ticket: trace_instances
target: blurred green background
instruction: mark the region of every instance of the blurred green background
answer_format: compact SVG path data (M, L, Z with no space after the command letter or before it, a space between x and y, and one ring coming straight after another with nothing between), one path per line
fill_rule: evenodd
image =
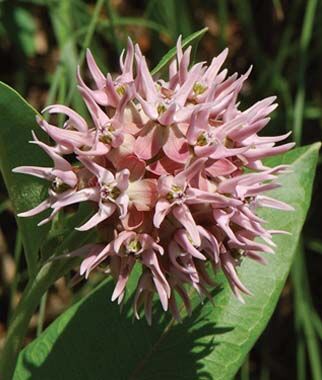
M101 68L105 71L115 72L118 68L118 55L125 46L128 34L139 43L152 68L167 50L174 45L179 34L186 36L206 26L209 30L198 46L197 59L208 61L228 45L230 52L226 65L231 72L245 72L251 64L255 66L242 94L242 108L266 96L277 95L279 105L265 134L281 134L292 129L294 140L300 145L322 140L322 1L316 0L238 0L148 0L144 1L114 0L87 1L83 0L5 0L0 2L0 79L17 89L39 111L47 104L57 102L72 105L79 113L85 113L84 106L75 91L75 72L77 64L83 62L86 47L90 47ZM313 196L312 205L291 274L283 292L277 309L269 325L238 374L238 379L275 380L321 380L322 300L322 159L321 155ZM7 321L25 284L26 274L21 242L4 185L0 178L0 348L6 331ZM27 343L59 314L79 295L76 288L71 288L62 278L49 293L45 308L32 319ZM14 276L17 268L20 275Z

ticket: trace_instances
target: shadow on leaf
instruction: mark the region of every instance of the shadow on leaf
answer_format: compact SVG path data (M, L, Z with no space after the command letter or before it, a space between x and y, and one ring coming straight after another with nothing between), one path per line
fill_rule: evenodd
M133 321L133 314L131 310L131 298L127 301L123 308L121 315L118 305L107 300L112 292L112 284L109 282L102 285L84 301L72 307L59 318L35 341L24 350L20 356L20 362L14 379L22 380L28 378L43 380L59 379L96 380L106 379L117 380L141 380L146 379L161 380L213 380L212 374L208 373L201 360L208 356L220 343L220 335L232 330L232 327L216 326L210 317L214 307L209 301L196 305L191 317L186 317L181 324L174 323L161 309L157 307L153 317L153 326L149 327L145 320Z

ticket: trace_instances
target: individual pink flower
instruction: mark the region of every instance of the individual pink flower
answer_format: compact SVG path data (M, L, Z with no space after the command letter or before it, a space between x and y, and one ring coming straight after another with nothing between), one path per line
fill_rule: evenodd
M49 136L56 144L56 150L63 154L71 154L77 149L83 149L94 144L94 134L93 134L84 118L68 107L57 104L46 107L42 113L57 114L68 116L62 128L60 128L47 122L44 118L37 116L36 119L39 125ZM104 146L102 146L105 155L107 151Z
M86 54L86 59L88 68L96 88L92 89L85 84L80 75L80 71L78 69L78 79L84 89L85 88L92 97L94 101L103 106L109 106L116 108L128 85L134 81L133 74L133 69L134 49L132 41L128 39L127 51L124 59L125 50L123 51L120 60L121 74L113 80L111 74L109 73L105 76L101 71L96 63L92 54L88 48Z
M225 196L215 193L207 192L190 186L189 183L201 170L205 162L205 159L198 159L185 170L174 176L161 176L158 183L159 199L156 204L153 222L155 227L160 228L161 224L170 211L175 219L186 228L192 240L197 245L201 244L198 230L188 205L209 203L217 205L238 205L240 201L233 199L226 198Z
M152 237L147 234L140 234L130 231L123 231L111 242L104 248L100 245L90 245L75 251L68 256L76 256L85 257L82 262L80 269L80 273L88 277L89 273L107 260L109 260L109 267L113 276L117 280L112 296L112 301L118 299L120 304L124 297L127 283L134 267L139 260L140 264L146 269L142 277L146 277L148 272L151 279L151 283L149 283L149 288L152 294L158 292L162 306L164 310L168 310L168 302L171 293L171 289L163 272L158 259L165 253L163 249ZM150 316L147 320L151 321ZM141 279L139 282L145 281Z
M122 219L126 217L128 210L129 198L125 191L128 187L129 171L125 169L114 176L112 172L97 164L83 157L81 161L88 170L95 176L96 184L90 190L88 200L95 200L98 204L98 211L83 225L76 229L80 231L85 231L94 227L108 218L118 209L120 218Z
M30 141L32 143L37 145L43 149L54 162L54 167L21 166L14 168L12 172L32 175L52 182L48 191L49 197L46 199L33 209L17 214L21 217L28 217L33 216L42 212L51 207L53 210L50 216L41 221L38 225L41 225L46 223L53 219L53 218L63 206L60 202L64 202L64 205L69 205L71 198L76 191L76 188L78 183L78 179L74 169L70 163L56 152L55 148L49 146L38 140L38 139L33 131L32 133L34 140Z
M114 115L110 118L97 104L91 97L89 91L84 86L79 86L79 90L82 96L92 117L96 129L93 132L93 140L90 145L86 145L87 149L75 149L75 152L79 154L88 156L99 155L106 155L112 148L116 148L122 145L124 138L124 116L125 108L134 95L134 90L132 86L129 86L120 100L116 108Z

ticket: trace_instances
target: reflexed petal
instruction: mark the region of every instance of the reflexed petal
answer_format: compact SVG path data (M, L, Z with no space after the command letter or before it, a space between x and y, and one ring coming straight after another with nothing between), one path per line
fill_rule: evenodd
M77 185L78 181L78 179L75 173L71 170L69 171L65 171L53 169L52 174L54 177L54 178L58 177L63 183L67 185L71 188L73 188Z
M196 246L199 246L201 242L198 229L189 209L186 205L181 205L173 208L172 212L175 218L185 227L191 238L193 242Z
M106 83L106 91L105 93L106 101L104 105L108 105L113 107L116 108L119 102L119 96L116 91L112 77L110 73L107 74ZM103 106L103 102L98 104L102 104Z
M87 132L88 130L87 124L84 118L70 108L66 106L57 104L53 105L51 105L45 108L42 112L43 113L47 112L51 114L59 114L61 113L66 115L69 119L65 124L67 125L66 126L75 128L81 132Z
M160 226L166 216L170 211L171 207L171 205L168 201L164 199L160 199L156 204L155 209L155 213L153 219L153 223L156 228L160 228Z
M80 275L84 275L85 273L85 278L87 279L89 275L89 273L99 265L105 258L104 256L105 256L108 246L103 249L101 244L97 245L98 244L92 245L87 245L87 251L86 255L85 252L80 249L73 252L68 255L68 257L77 256L83 256L84 254L87 256L82 262L80 268Z
M223 158L224 159L216 160L217 161L213 160L208 161L205 170L207 174L212 176L214 178L220 176L226 176L233 173L237 168L232 162L227 159Z
M260 159L268 157L287 152L289 150L295 146L295 143L290 143L282 145L275 147L250 149L244 153L243 154L246 158L254 160Z
M126 216L128 211L129 199L128 195L123 193L116 199L116 200L118 207L119 205L120 214L119 218L122 219L124 219Z
M170 126L174 121L174 116L177 108L175 103L173 103L158 119L160 123L161 124L165 126Z
M86 231L96 226L100 223L105 220L113 214L116 209L116 205L111 203L103 205L101 202L98 212L93 215L86 223L79 227L75 228L76 230L81 231Z
M171 290L169 285L164 275L161 270L159 263L155 254L152 249L145 251L142 257L142 262L151 270L152 274L152 279L158 292L160 299L162 305L164 310L167 310L168 306L168 300L171 294Z
M49 216L38 223L37 226L41 226L53 220L56 215L57 215L60 210L61 209L54 209L50 215Z
M51 205L54 207L61 208L70 205L86 201L94 201L98 202L99 200L99 192L97 188L86 188L75 192L69 193L64 196L59 196L56 201Z
M240 290L244 293L248 295L252 295L252 294L242 283L238 277L233 260L230 255L227 253L221 255L221 262L222 268L231 286L234 285Z
M72 169L72 167L68 161L63 158L63 157L56 153L55 148L47 145L39 140L34 132L32 130L32 136L33 134L34 141L30 141L30 142L39 146L43 149L50 158L54 161L54 165L56 169L61 170L67 171Z
M51 202L50 198L48 198L35 207L29 210L18 214L18 217L30 217L38 214L49 208L51 206Z
M219 71L223 63L226 59L228 54L228 48L226 48L216 57L214 57L209 67L206 71L204 75L204 80L207 81L212 82L215 78Z
M135 47L135 57L137 62L138 68L139 74L140 72L141 86L142 86L144 90L144 94L148 102L155 102L158 97L157 91L152 77L148 69L145 57L144 58L137 44Z
M259 207L267 207L281 210L288 211L293 211L294 209L293 207L285 203L272 198L266 196L260 195L256 197L256 206Z
M117 182L117 186L120 191L123 192L128 188L129 182L129 178L130 172L128 169L124 169L119 172L116 173L115 178Z
M53 172L53 168L49 168L32 166L22 166L12 169L13 173L18 173L32 175L36 177L48 180L52 180L54 177L52 173Z
M67 153L72 153L75 146L76 147L80 147L90 145L92 144L93 140L91 133L88 131L85 133L73 130L59 128L49 124L43 119L39 117L36 117L38 123L45 132L57 143L63 145Z
M175 238L175 239L180 246L187 252L191 254L193 256L201 260L206 260L206 258L191 242L188 238L186 231L182 230L180 230L176 233Z
M232 214L233 216L233 212L230 214L223 212L225 211L219 210L213 210L213 216L217 223L223 230L232 241L233 242L241 246L242 248L246 244L239 240L232 229L230 225L231 219Z
M93 149L88 150L84 150L76 148L75 147L74 152L80 156L102 156L108 154L111 148L111 147L99 141L96 141L94 147L93 145Z
M208 122L210 111L210 107L204 107L198 106L193 113L191 119L187 133L187 139L189 143L189 144L194 145L196 142L198 136L201 132L209 130L208 129Z
M199 158L192 163L182 172L177 175L176 175L175 179L181 183L184 181L189 182L196 176L200 173L204 165L207 160L206 158Z
M79 157L79 161L81 161L87 169L91 172L99 179L101 183L108 184L114 181L114 177L112 173L108 170L101 166L84 157Z
M121 265L117 283L114 289L111 299L113 301L117 299L124 291L126 285L130 274L135 263L135 258L131 257L126 258L122 257L121 260Z
M123 73L131 73L132 75L132 70L134 55L134 47L131 39L129 37L128 39L127 50L125 59L123 65L123 61L121 67Z
M112 246L115 252L118 254L122 245L126 240L134 238L136 234L134 232L124 231L123 230L113 242Z
M110 121L110 119L97 104L90 95L86 89L80 86L78 86L78 88L83 98L95 124L97 128L107 125Z
M241 200L226 197L220 194L216 193L212 193L194 188L189 188L186 193L187 193L188 198L186 203L188 204L192 204L209 203L214 204L215 207L222 207L224 208L230 206L238 206L243 204Z
M88 48L86 51L86 59L88 67L92 77L93 78L98 89L100 89L104 87L106 82L106 78L98 67L92 54L90 50Z
M184 106L187 99L195 84L200 76L203 63L198 63L191 69L184 83L176 94L175 99L176 103L181 106L183 107Z
M215 264L219 263L219 245L217 240L215 236L204 228L200 226L198 226L198 230L201 236L202 240L201 248L206 250L207 253L211 255L214 259Z

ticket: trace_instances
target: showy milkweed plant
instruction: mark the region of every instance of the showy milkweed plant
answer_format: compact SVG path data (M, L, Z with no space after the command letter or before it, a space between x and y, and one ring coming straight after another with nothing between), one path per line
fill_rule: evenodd
M265 264L264 254L274 252L273 235L285 232L265 228L263 219L257 215L258 208L266 207L290 211L292 207L265 194L278 186L277 176L290 170L286 164L267 168L262 159L288 151L294 143L276 144L288 138L289 133L280 136L264 137L259 135L270 120L269 116L276 107L275 97L266 98L245 109L239 101L239 94L252 69L241 75L228 73L222 66L227 56L227 49L212 60L209 66L202 62L194 64L190 62L191 46L184 51L179 37L175 57L170 64L167 78L153 77L139 47L129 39L127 49L120 57L120 74L115 77L101 72L88 49L86 57L91 80L84 80L79 67L77 74L78 88L91 116L87 120L65 105L50 105L43 110L45 115L64 115L67 119L62 128L42 117L37 117L38 126L50 137L51 143L47 144L39 140L35 130L31 143L44 150L53 161L53 167L19 166L13 172L32 175L50 181L48 197L36 207L21 213L19 217L31 217L50 208L51 214L39 224L49 223L65 207L89 201L93 204L94 213L86 223L76 228L81 232L97 228L101 241L88 244L67 255L81 257L80 274L87 278L92 271L98 268L115 279L115 287L111 298L121 304L124 299L128 281L135 267L139 267L141 271L135 292L133 305L135 316L139 318L142 305L148 324L152 319L153 296L157 295L165 311L169 309L175 319L181 319L177 301L181 298L188 313L192 313L189 288L194 288L201 298L210 297L210 291L215 285L213 272L223 271L236 297L243 302L242 293L252 294L239 279L236 269L243 259L252 259Z
M78 100L68 97L81 115L65 105L51 105L40 114L12 88L0 81L0 168L18 224L15 256L19 266L12 288L19 297L18 306L10 307L5 341L0 342L0 377L4 380L51 378L59 372L59 378L74 379L100 378L106 374L112 379L177 378L195 379L199 378L232 379L271 317L288 275L309 205L320 143L294 149L288 132L277 137L264 128L273 116L277 125L279 119L273 112L276 106L274 97L263 99L250 106L247 97L253 90L253 82L247 83L250 70L241 75L229 73L222 67L229 51L225 50L207 64L192 62L192 47L207 30L203 29L177 42L151 72L139 47L130 40L120 59L120 70L118 75L102 73L89 50L84 64L77 70ZM75 302L42 332L43 322L47 325L46 293L54 283L77 266L76 274L67 284L92 277L80 292L89 294L77 300L79 294L75 288ZM35 333L30 327L33 316L37 317L37 338L21 350L23 344ZM148 323L133 321L133 315L139 318L145 314ZM24 253L25 263L20 260L20 252ZM49 305L54 296L49 292Z

